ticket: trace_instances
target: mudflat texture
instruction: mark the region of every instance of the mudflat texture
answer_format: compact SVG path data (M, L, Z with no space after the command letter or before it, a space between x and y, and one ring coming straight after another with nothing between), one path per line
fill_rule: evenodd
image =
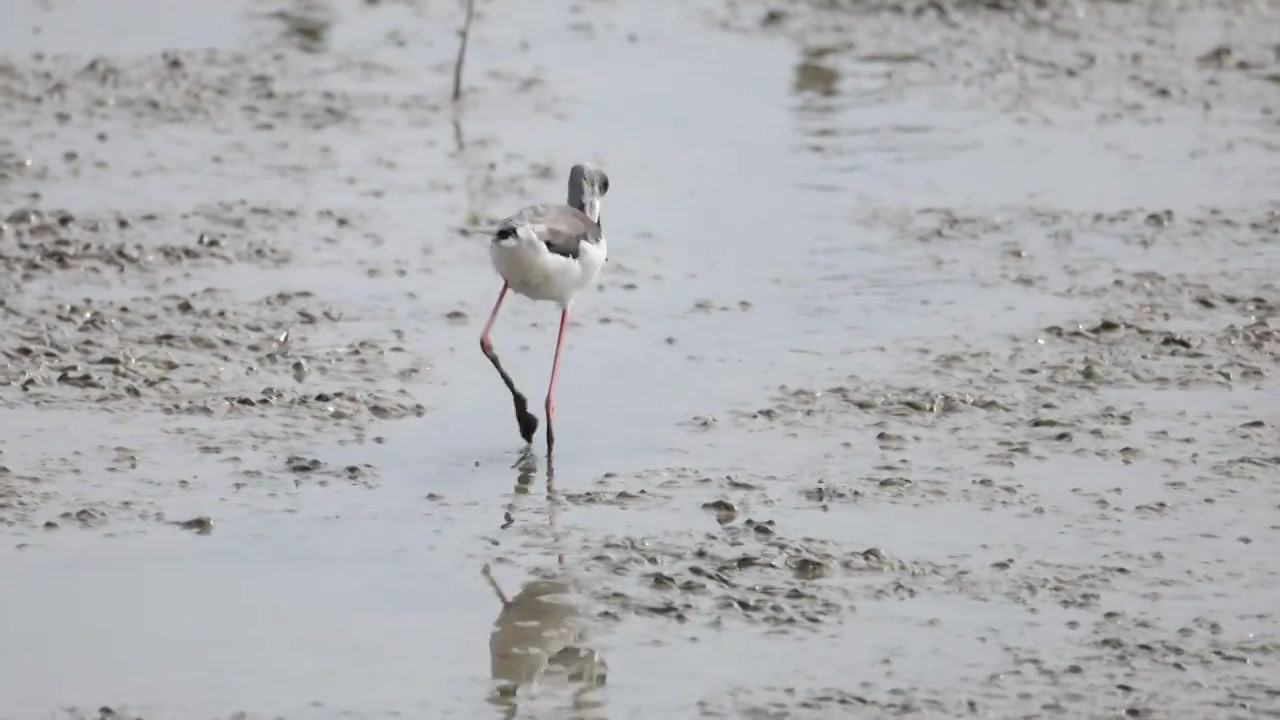
M1199 719L1280 717L1280 8L1274 2L947 0L478 2L460 105L449 102L461 4L420 0L8 0L0 5L0 718L549 718L1110 717ZM611 254L598 288L575 305L557 391L556 459L523 458L508 396L476 342L498 287L481 230L524 204L561 200L570 164L601 164L612 180L604 211ZM493 336L506 365L540 411L559 315L553 306L509 299Z

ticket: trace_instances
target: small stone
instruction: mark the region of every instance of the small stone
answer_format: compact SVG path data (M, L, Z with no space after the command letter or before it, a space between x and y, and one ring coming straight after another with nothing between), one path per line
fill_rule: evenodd
M188 520L177 523L181 529L192 531L201 535L207 535L211 533L213 528L213 524L211 518L207 516L199 516Z
M721 525L725 525L730 523L737 517L738 511L737 507L731 502L723 499L705 503L701 507L705 510L710 510L716 514L717 522Z
M661 573L654 573L650 576L652 584L655 588L666 590L667 589L672 589L676 587L676 581L672 576Z

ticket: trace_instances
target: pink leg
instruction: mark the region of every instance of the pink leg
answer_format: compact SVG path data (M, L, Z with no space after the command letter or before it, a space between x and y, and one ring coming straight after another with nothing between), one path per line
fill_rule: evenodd
M490 333L509 287L505 281L496 302L492 309L482 333L481 339L480 339L482 350L487 356L492 352L492 345L490 341Z
M512 395L514 407L521 435L526 443L531 443L538 424L537 418L528 412L528 402L524 395L517 390L512 379L503 368L496 353L493 349L490 337L491 331L509 286L505 282L492 310L481 336L480 343L482 351L499 373L504 383Z
M550 381L545 403L547 438L547 452L550 457L554 441L554 435L552 427L552 419L554 403L554 394L561 352L568 316L568 308L562 310Z

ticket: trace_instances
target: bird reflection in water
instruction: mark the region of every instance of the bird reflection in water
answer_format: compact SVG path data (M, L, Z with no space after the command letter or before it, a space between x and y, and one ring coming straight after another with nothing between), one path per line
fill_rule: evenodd
M526 700L535 685L571 688L574 717L581 716L602 708L602 701L591 691L606 683L607 664L597 651L586 646L589 619L583 616L575 601L574 580L566 569L564 555L559 553L556 565L524 584L516 596L508 598L486 564L482 572L502 606L490 636L491 675L496 684L489 701L504 709L506 718L515 718L520 699ZM553 537L559 545L558 513L552 468L547 466L547 519ZM519 495L528 493L534 470L532 463L522 463L515 491ZM513 507L506 512L509 526Z

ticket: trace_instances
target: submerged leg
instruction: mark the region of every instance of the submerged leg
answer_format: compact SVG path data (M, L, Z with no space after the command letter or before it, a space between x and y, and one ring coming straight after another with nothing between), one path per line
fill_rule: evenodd
M552 453L554 441L554 434L552 426L552 419L554 403L554 394L562 346L565 333L568 315L568 308L563 308L561 315L559 329L548 390L545 403L547 448L548 456Z
M503 368L497 355L493 349L490 337L490 333L508 289L508 285L504 282L503 286L493 308L483 331L480 341L482 351L496 369L512 396L515 413L519 426L520 434L526 443L531 443L538 426L538 419L528 411L528 403L526 397L518 391L512 379Z

